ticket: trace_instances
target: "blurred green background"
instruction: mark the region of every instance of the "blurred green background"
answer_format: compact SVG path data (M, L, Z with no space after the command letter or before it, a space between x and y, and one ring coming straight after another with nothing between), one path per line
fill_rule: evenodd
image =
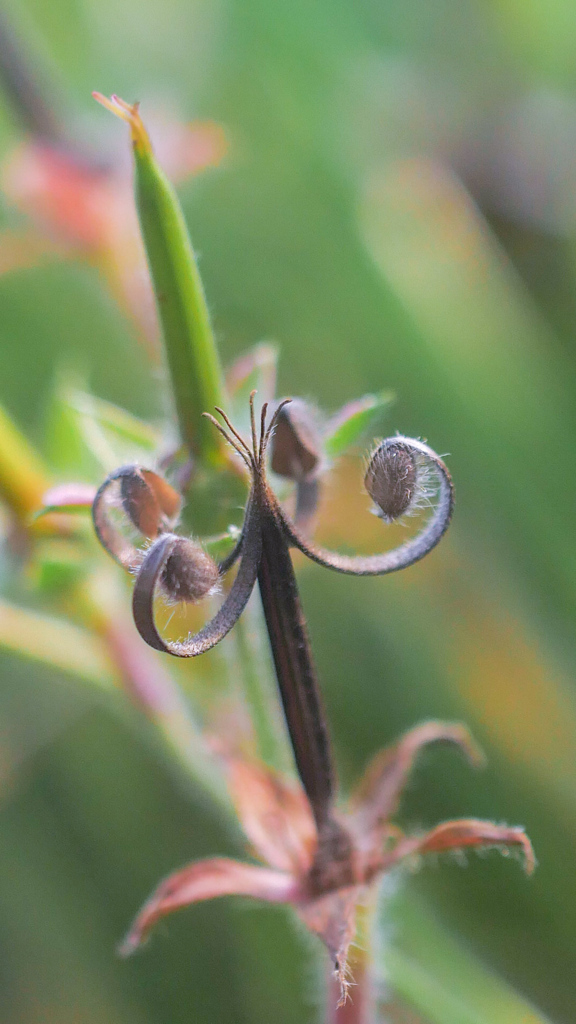
M391 387L397 396L385 429L423 437L448 458L457 489L457 513L448 538L425 562L395 577L372 580L340 578L299 562L302 589L344 786L352 784L368 756L403 730L428 717L465 720L488 754L488 770L473 774L455 752L427 754L403 804L403 823L415 827L462 814L525 825L540 863L533 879L497 855L432 865L405 881L391 932L412 951L422 937L410 924L411 899L551 1020L568 1024L576 1019L576 529L576 352L574 342L576 303L576 8L566 0L491 0L293 0L288 5L251 0L21 0L5 6L22 40L68 98L73 123L96 151L127 150L126 133L91 102L92 89L166 108L182 118L208 117L224 124L230 147L223 163L180 188L225 362L263 338L281 342L280 392L314 397L327 411L363 393ZM163 874L194 857L239 850L214 812L189 788L177 785L142 716L99 695L85 683L2 652L0 700L0 1018L13 1024L297 1022L317 1020L319 985L308 942L287 913L231 900L205 904L175 918L139 957L122 963L113 951L138 906ZM58 373L75 371L100 395L152 419L164 406L132 325L86 261L47 259L0 276L0 400L44 452L51 399ZM363 545L362 531L344 499L344 508L327 506L325 536ZM0 115L0 150L6 157L23 133L8 103ZM4 199L1 227L13 230L28 222ZM424 945L419 961L434 973L438 951ZM390 1019L427 1021L425 1013L410 1018L396 1005Z

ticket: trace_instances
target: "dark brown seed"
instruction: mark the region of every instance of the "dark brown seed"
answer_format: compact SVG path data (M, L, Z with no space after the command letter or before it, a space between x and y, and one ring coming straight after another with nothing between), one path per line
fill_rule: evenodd
M120 493L124 512L134 526L146 537L154 539L163 531L168 523L173 523L177 516L181 505L181 497L167 481L153 471L134 466L132 470L127 468L120 477Z
M160 585L166 597L172 602L194 603L205 597L217 584L219 576L218 567L211 557L205 553L197 543L184 537L178 537L163 569L160 579Z
M152 471L147 469L141 469L141 473L144 479L153 492L160 507L161 511L167 522L174 522L178 516L182 502L181 494L170 485L163 477Z
M145 536L152 539L157 536L160 528L161 512L160 507L155 495L141 474L136 468L133 473L123 475L120 479L120 486L122 505L125 513L135 527Z
M365 477L365 487L374 502L380 510L379 514L386 521L391 522L399 518L409 510L413 502L417 485L417 469L414 457L405 445L391 441L384 441L376 450L372 456Z
M279 475L297 481L312 477L319 466L321 456L321 436L313 412L306 402L295 398L279 412L271 444L271 466L273 471Z

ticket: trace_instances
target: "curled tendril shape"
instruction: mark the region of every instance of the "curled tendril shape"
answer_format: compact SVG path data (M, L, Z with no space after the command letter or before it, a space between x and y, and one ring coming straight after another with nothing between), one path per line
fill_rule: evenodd
M127 465L119 468L109 475L97 491L92 506L92 512L95 531L100 542L112 557L125 569L132 570L138 566L141 554L139 550L116 526L112 518L112 510L119 509L137 531L148 539L153 539L176 523L181 507L181 497L164 478L150 470L134 465Z
M161 637L154 618L154 601L159 592L167 593L167 568L177 552L180 559L182 538L171 531L180 507L179 495L161 477L149 470L126 466L109 476L97 493L93 508L96 532L104 547L126 568L138 569L133 595L133 618L142 637L151 647L178 657L194 657L211 649L231 630L247 604L259 574L266 524L273 524L275 537L283 539L287 548L294 547L316 563L341 573L362 576L384 575L407 567L423 558L439 542L449 525L453 507L453 490L450 475L442 459L424 442L399 435L382 441L371 456L365 479L366 488L377 506L375 511L387 523L413 511L426 488L419 481L433 482L436 496L431 515L417 535L392 550L369 556L349 556L317 546L305 536L297 518L291 520L272 491L266 479L265 457L276 427L291 399L283 400L267 423L267 403L263 407L257 433L253 393L250 399L252 444L248 445L221 409L216 409L227 429L212 416L205 413L246 465L251 484L240 537L233 551L216 568L220 578L239 560L239 568L231 588L216 615L197 633L176 642ZM144 553L120 536L108 514L114 502L120 505L131 522L152 543ZM115 485L121 496L110 499L110 489Z

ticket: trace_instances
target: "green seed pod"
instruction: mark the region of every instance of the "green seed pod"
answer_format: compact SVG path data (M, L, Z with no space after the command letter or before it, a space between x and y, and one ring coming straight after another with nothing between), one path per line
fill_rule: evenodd
M197 459L206 464L221 463L222 455L219 440L202 416L203 411L224 404L225 392L223 377L201 279L184 218L176 193L157 162L145 127L139 115L138 104L130 105L115 95L109 100L97 92L93 96L104 106L129 124L131 130L135 167L135 195L141 229L163 332L166 352L182 440Z

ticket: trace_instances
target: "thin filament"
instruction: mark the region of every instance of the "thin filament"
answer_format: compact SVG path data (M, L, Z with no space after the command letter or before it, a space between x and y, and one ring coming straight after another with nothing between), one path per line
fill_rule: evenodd
M253 462L253 456L251 451L244 439L235 428L226 413L219 407L215 407L216 412L222 417L226 425L232 434L237 440L250 459L251 463Z
M253 390L250 394L249 402L250 410L250 421L251 427L252 447L255 460L257 455L257 441L255 417L254 399L255 401L256 390Z
M264 453L264 441L266 425L266 419L268 408L268 404L266 401L262 407L261 413L260 432L260 437L258 455L258 463L261 469L262 466Z
M210 413L204 412L203 416L208 419L216 428L224 438L243 460L249 470L253 468L252 460L248 448L247 450L250 457L246 456L245 445L242 448L233 438Z

